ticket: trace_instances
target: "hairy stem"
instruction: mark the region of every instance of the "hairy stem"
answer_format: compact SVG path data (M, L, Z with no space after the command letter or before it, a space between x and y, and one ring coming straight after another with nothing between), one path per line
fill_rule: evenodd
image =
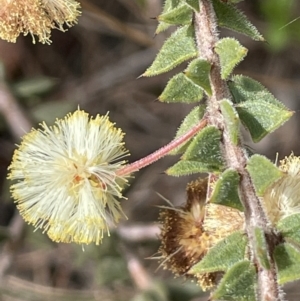
M182 144L190 139L207 125L207 119L204 117L199 123L183 135L176 139L175 139L168 144L149 155L139 160L127 165L121 169L117 171L117 175L121 176L122 175L127 175L139 170L157 161L168 154L171 151Z
M271 267L268 271L261 265L255 253L254 248L255 244L254 239L254 229L258 227L263 229L269 242L276 241L276 236L268 226L268 222L260 201L255 192L252 181L245 167L248 159L241 141L237 146L232 143L223 117L219 105L220 100L225 98L230 99L231 97L226 81L221 79L221 70L219 58L214 49L219 39L217 29L216 19L213 7L210 0L200 0L200 12L195 14L195 25L197 45L201 58L207 60L211 65L210 78L210 82L212 90L212 96L207 99L207 113L208 123L216 127L221 130L223 134L222 145L223 152L227 166L233 168L239 172L241 180L239 189L241 201L244 207L247 231L251 251L253 257L253 261L257 268L258 274L258 290L257 294L260 301L281 301L278 284L275 263L272 257L274 243L270 243L267 255L271 262Z

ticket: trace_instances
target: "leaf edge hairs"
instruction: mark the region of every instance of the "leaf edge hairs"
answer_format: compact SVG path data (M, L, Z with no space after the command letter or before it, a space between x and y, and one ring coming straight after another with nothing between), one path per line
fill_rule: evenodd
M25 37L28 33L31 35L33 43L35 44L35 36L37 36L40 42L44 44L50 44L51 29L55 28L65 32L63 26L64 22L68 27L70 27L77 23L77 20L81 13L80 10L80 4L75 0L2 0L2 4L0 10L0 38L11 42L15 43L18 36L22 33Z
M78 109L73 114L69 113L64 119L57 119L54 126L48 127L45 123L41 123L41 129L33 129L23 137L21 143L15 151L9 170L8 179L18 181L11 186L11 193L24 220L35 227L43 229L53 241L58 242L85 244L94 242L98 245L101 241L105 232L109 233L108 223L116 224L124 213L117 198L122 198L122 190L127 181L127 175L120 176L116 173L126 162L123 158L128 155L123 142L124 133L110 122L107 115L103 116L89 117L88 113Z

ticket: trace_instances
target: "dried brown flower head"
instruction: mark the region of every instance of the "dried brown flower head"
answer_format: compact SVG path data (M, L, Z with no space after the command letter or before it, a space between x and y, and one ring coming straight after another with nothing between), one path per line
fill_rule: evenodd
M30 34L35 44L35 36L37 36L40 42L50 44L51 29L57 28L58 29L64 31L63 24L65 24L70 27L75 24L80 13L79 9L80 5L76 0L0 0L1 5L0 12L0 38L1 38L10 42L16 42L17 37L21 34L25 35Z
M235 209L215 204L206 203L207 194L208 178L189 183L187 187L187 201L185 206L178 208L167 208L160 212L160 220L162 224L160 253L163 260L162 264L166 268L170 269L175 275L186 275L192 266L198 262L207 254L208 250L221 240L233 232L243 228L244 220L243 214ZM219 273L206 274L196 275L198 282L204 290L214 286Z
M204 208L205 204L206 196L207 179L203 180L199 180L197 184L197 188L188 187L187 191L189 196L186 205L180 208L171 208L162 210L160 214L160 219L162 223L161 242L160 252L161 252L163 258L167 259L166 264L175 274L180 275L184 274L197 262L204 256L209 245L209 241L207 240L202 226L205 212ZM196 189L198 193L195 193Z

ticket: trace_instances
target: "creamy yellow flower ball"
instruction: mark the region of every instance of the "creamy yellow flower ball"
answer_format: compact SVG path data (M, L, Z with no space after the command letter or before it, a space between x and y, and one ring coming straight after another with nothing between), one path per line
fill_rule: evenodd
M48 127L45 123L41 124L41 129L34 129L23 137L21 144L15 151L12 162L9 167L10 173L8 178L17 182L11 186L11 192L19 210L25 221L45 231L51 239L57 242L75 242L81 244L100 243L104 233L108 231L108 222L117 222L123 214L118 198L122 198L121 192L126 180L126 176L121 176L116 173L125 163L124 158L128 153L124 146L123 138L124 134L109 121L108 116L97 116L93 118L89 118L88 114L81 110L77 110L72 114L68 114L64 119L56 121L54 126Z

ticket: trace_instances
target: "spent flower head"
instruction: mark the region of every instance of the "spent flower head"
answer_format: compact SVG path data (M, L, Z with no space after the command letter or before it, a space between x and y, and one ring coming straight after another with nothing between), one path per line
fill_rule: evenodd
M37 228L43 228L52 240L59 242L74 242L82 244L88 244L92 242L99 244L103 237L104 232L108 232L108 222L117 222L123 213L119 202L115 199L122 197L121 192L126 180L126 176L120 176L116 173L125 163L123 159L128 153L124 146L123 138L124 134L109 121L108 116L98 116L89 118L88 114L81 110L77 110L72 114L68 114L64 119L56 120L55 125L48 127L45 123L41 123L41 129L34 129L23 137L21 144L15 151L12 162L9 167L10 173L8 178L17 182L11 186L12 195L23 218Z
M276 226L279 221L280 220L293 214L300 214L300 157L295 156L292 154L280 162L279 169L283 171L284 173L283 177L281 178L268 188L263 197L263 205L265 209L267 215L272 225Z
M184 207L176 208L164 208L160 214L160 218L162 226L161 235L161 245L159 251L163 260L162 265L169 269L176 275L181 275L192 276L187 274L191 267L202 259L213 246L233 232L242 230L244 225L244 216L238 210L220 205L207 203L207 195L208 179L206 178L189 183L187 187L187 201ZM218 276L218 272L212 273L197 274L196 277L203 291L215 285Z
M57 28L64 31L63 25L65 24L70 27L77 23L77 19L80 14L79 7L80 9L80 4L75 0L0 0L1 5L0 12L0 38L1 38L10 42L16 42L17 37L21 34L27 35L29 33L32 37L34 44L35 42L35 35L37 36L40 42L50 44L51 29Z

